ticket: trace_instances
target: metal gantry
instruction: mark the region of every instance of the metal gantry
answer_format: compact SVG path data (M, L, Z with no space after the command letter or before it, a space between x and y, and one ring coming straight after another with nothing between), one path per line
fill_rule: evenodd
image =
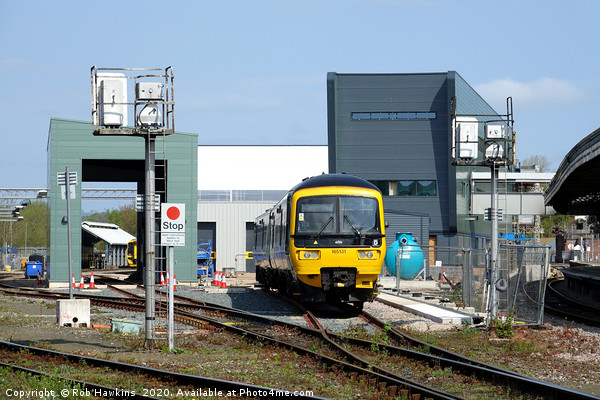
M174 133L174 76L172 67L162 68L99 68L93 65L91 72L92 116L93 134L97 136L133 136L145 138L145 157L144 254L146 297L146 342L152 346L154 339L155 305L154 299L155 275L155 263L164 263L166 259L158 237L160 226L160 213L156 212L155 195L159 193L161 201L166 202L166 153L165 148L166 136ZM158 138L162 139L162 150L158 152L156 144ZM129 124L128 116L133 111L133 124ZM157 155L162 155L162 160L157 160ZM157 181L161 187L157 191ZM135 101L127 101L132 97ZM162 168L156 168L158 163ZM134 90L128 90L133 86Z
M489 167L491 171L491 204L489 214L491 225L491 246L489 258L489 295L488 310L491 318L496 318L498 314L498 287L501 283L498 273L498 215L498 196L497 192L499 167L516 165L516 136L514 130L514 124L512 98L507 97L506 115L494 114L457 114L457 100L455 96L451 102L452 139L451 144L452 165L457 166ZM479 125L483 125L484 137L479 135Z

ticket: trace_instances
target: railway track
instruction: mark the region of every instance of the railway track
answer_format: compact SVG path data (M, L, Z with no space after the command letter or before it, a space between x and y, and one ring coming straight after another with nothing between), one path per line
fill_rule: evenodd
M349 344L361 349L376 349L376 352L385 352L387 357L390 354L433 366L459 372L465 376L474 377L498 386L504 386L510 394L514 391L536 398L551 399L598 399L598 397L539 380L491 365L477 361L442 348L425 343L404 333L396 328L387 324L369 313L361 311L360 315L364 320L380 329L391 341L404 345L409 345L418 349L427 349L427 353L384 343L375 344L371 341L345 337L326 332L316 317L302 305L284 297L281 298L296 306L315 326L319 328L332 345L340 349L348 349L339 343ZM356 357L352 351L348 351L348 356L360 363L366 364L368 368L392 376L398 376L393 371L374 365L371 360ZM399 362L396 358L395 363Z
M587 325L600 327L600 308L579 302L565 295L561 289L564 282L563 280L553 280L548 282L547 287L544 306L546 311L551 314L567 319L571 321L580 322Z
M423 399L461 399L460 394L446 393L419 382L424 377L409 376L402 370L389 363L382 363L377 358L383 353L395 360L395 364L401 365L405 362L429 365L432 369L423 376L430 376L441 370L451 371L472 379L480 380L484 385L501 386L511 393L515 391L550 399L598 399L593 396L534 379L469 359L453 352L421 342L388 325L366 312L361 313L361 317L385 333L387 343L351 338L327 331L312 313L298 305L300 311L311 327L307 327L286 323L243 311L177 296L175 321L203 329L226 331L242 337L250 338L256 342L273 344L316 359L336 370L343 370L356 380L367 380L381 391L387 391L390 395L419 396ZM144 313L145 307L140 295L128 292L120 292L127 297L118 299L87 295L94 304L112 307L128 307ZM315 351L314 341L318 339L324 343ZM426 354L406 347L430 350ZM24 291L24 295L32 295L33 291Z
M136 382L135 389L111 387L90 382L85 382L73 379L73 383L79 383L90 390L90 395L103 394L95 397L106 398L142 399L207 397L212 396L219 398L258 398L271 399L279 397L293 397L299 399L324 399L319 397L267 387L180 373L132 364L61 352L16 344L0 340L0 349L16 353L26 352L36 357L40 365L51 363L54 358L54 362L63 363L68 362L80 369L84 366L106 371L117 371L124 374L131 374L130 380ZM15 367L13 362L9 367L59 378L55 375L23 367ZM148 382L149 388L140 387L139 382ZM151 389L156 386L157 380L161 382L160 389ZM29 358L28 363L36 363L35 359Z

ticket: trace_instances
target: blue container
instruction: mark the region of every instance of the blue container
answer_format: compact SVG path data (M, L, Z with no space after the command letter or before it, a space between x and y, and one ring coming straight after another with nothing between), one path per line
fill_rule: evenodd
M400 271L400 278L410 280L416 277L423 267L424 256L422 250L415 241L411 233L399 233L396 233L396 240L388 247L385 258L385 264L388 271L395 277L397 273L397 266Z
M29 261L25 263L26 268L26 272L25 275L27 278L32 277L38 277L38 271L41 277L43 275L42 266L42 262L36 261Z

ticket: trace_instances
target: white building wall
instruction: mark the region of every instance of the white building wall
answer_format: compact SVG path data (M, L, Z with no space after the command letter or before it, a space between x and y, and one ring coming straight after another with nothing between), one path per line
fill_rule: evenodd
M287 191L306 178L328 172L328 147L325 145L313 146L198 146L198 191L247 190L276 190ZM216 266L217 270L230 267L245 271L245 260L239 259L236 266L236 255L246 254L246 222L254 222L255 218L274 205L275 201L270 202L264 201L198 201L198 222L215 222Z
M288 190L307 177L328 173L328 149L326 145L318 146L198 146L198 190Z

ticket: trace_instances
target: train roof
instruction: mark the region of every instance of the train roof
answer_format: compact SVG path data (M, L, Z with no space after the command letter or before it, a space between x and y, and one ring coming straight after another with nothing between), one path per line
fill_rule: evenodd
M302 189L329 186L339 186L358 187L371 189L379 191L377 187L371 183L361 178L352 175L344 174L324 174L304 179L303 181L294 187L291 191L292 192Z

